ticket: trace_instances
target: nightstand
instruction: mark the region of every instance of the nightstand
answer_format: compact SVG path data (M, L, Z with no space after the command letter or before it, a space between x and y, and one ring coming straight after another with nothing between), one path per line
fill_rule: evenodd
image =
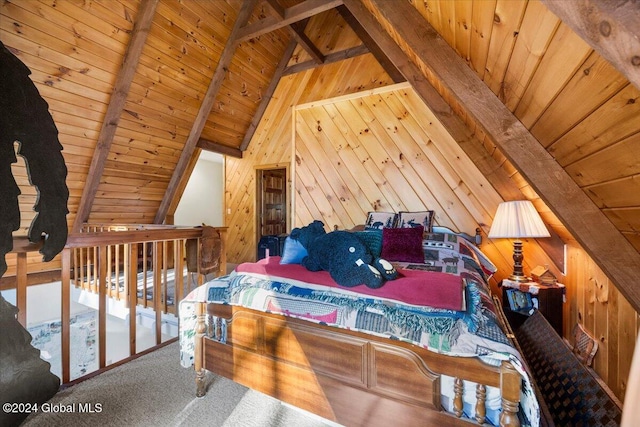
M514 330L520 326L534 310L539 310L561 337L563 336L563 304L565 297L565 288L563 284L548 285L544 285L534 282L515 282L505 279L499 285L502 289L502 304L505 315ZM509 300L508 290L513 290L521 292L531 301L531 307L520 310L512 310Z

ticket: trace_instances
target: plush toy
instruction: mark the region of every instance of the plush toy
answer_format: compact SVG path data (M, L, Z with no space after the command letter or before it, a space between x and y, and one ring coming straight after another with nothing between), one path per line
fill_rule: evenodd
M388 262L379 258L375 260L362 240L352 233L345 231L334 231L329 233L325 232L322 222L315 221L307 226L292 230L291 237L297 238L307 249L308 255L302 259L301 264L310 271L318 271L323 270L328 271L333 279L341 286L350 287L363 284L371 288L379 288L388 280L397 278L397 270ZM318 228L322 226L322 233Z
M308 249L312 241L318 237L326 234L323 222L315 220L306 226L298 228L294 228L289 235L292 239L296 240L301 243L304 248Z

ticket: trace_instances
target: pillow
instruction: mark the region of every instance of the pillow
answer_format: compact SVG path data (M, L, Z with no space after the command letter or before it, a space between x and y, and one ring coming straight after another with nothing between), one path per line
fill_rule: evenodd
M422 243L424 253L425 263L433 267L435 271L440 271L459 275L464 270L478 271L479 267L476 262L471 253L466 254L460 251L460 247L457 235L434 233L426 233Z
M488 280L497 270L497 268L487 256L482 252L480 248L465 239L461 240L461 246L466 246L474 254L476 259L480 265Z
M390 261L403 262L420 263L424 263L424 254L422 246L422 238L424 230L423 226L420 225L416 227L406 228L382 228L383 236L381 258Z
M433 221L434 211L430 210L425 211L414 211L416 212L403 211L399 212L398 216L397 227L402 228L412 227L416 227L419 225L423 225L425 233L430 233L432 229L432 225Z
M425 252L425 262L429 262L434 261L437 257L452 256L448 254L459 254L466 265L476 271L480 272L487 279L491 277L497 270L495 266L483 252L477 246L458 234L433 232L431 233L426 233L423 242L423 248ZM448 255L441 255L444 251Z
M374 258L378 258L381 256L383 236L383 231L378 229L370 229L372 230L360 231L355 231L354 233L365 245Z
M284 244L283 253L279 264L300 264L303 258L307 256L308 252L301 242L288 236L285 240Z
M367 219L365 223L365 229L381 229L385 227L391 228L396 226L397 218L397 214L393 212L377 212L368 212Z

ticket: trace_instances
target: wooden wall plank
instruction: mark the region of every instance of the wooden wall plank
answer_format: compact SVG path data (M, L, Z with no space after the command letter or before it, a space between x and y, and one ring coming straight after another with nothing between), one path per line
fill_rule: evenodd
M471 51L470 60L470 66L481 79L485 73L485 69L495 14L496 0L489 0L481 2L473 2L473 11L471 25L471 40L470 47Z
M605 102L612 96L628 84L628 81L597 53L593 52L590 56L576 72L572 78L558 94L553 102L530 130L535 137L543 146L547 147ZM581 99L577 104L574 99Z
M514 111L529 83L557 28L561 21L537 0L530 0L527 4L527 8L522 23L520 31L513 50L505 76L502 90L499 94L500 98L505 104L509 110Z
M581 187L612 181L618 180L622 178L640 174L640 142L640 132L624 139L574 163L567 166L566 170ZM604 168L598 167L603 164L616 165L608 168Z
M453 13L455 17L455 42L454 46L459 55L468 62L470 61L471 51L470 45L471 43L472 2L453 2L454 8Z
M487 85L496 95L500 94L504 77L511 58L513 48L516 42L526 7L528 2L515 2L508 0L498 0L495 9L495 14L483 80ZM467 2L456 2L456 4L461 3Z
M531 81L521 98L514 113L527 128L531 127L554 99L559 91L570 79L584 62L592 51L589 46L565 25L561 24L551 40L544 56L541 60Z
M568 165L602 149L612 142L621 140L640 131L640 120L632 120L640 116L640 102L636 102L640 97L640 90L631 85L627 85L624 89L619 92L554 143L548 147L548 151L554 156L560 165L564 166Z

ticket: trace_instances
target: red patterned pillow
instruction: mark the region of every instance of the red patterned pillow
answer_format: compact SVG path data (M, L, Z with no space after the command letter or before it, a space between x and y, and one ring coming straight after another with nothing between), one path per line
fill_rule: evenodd
M390 261L403 262L424 263L424 254L422 246L422 242L424 227L418 226L409 228L383 228L383 236L381 258Z

